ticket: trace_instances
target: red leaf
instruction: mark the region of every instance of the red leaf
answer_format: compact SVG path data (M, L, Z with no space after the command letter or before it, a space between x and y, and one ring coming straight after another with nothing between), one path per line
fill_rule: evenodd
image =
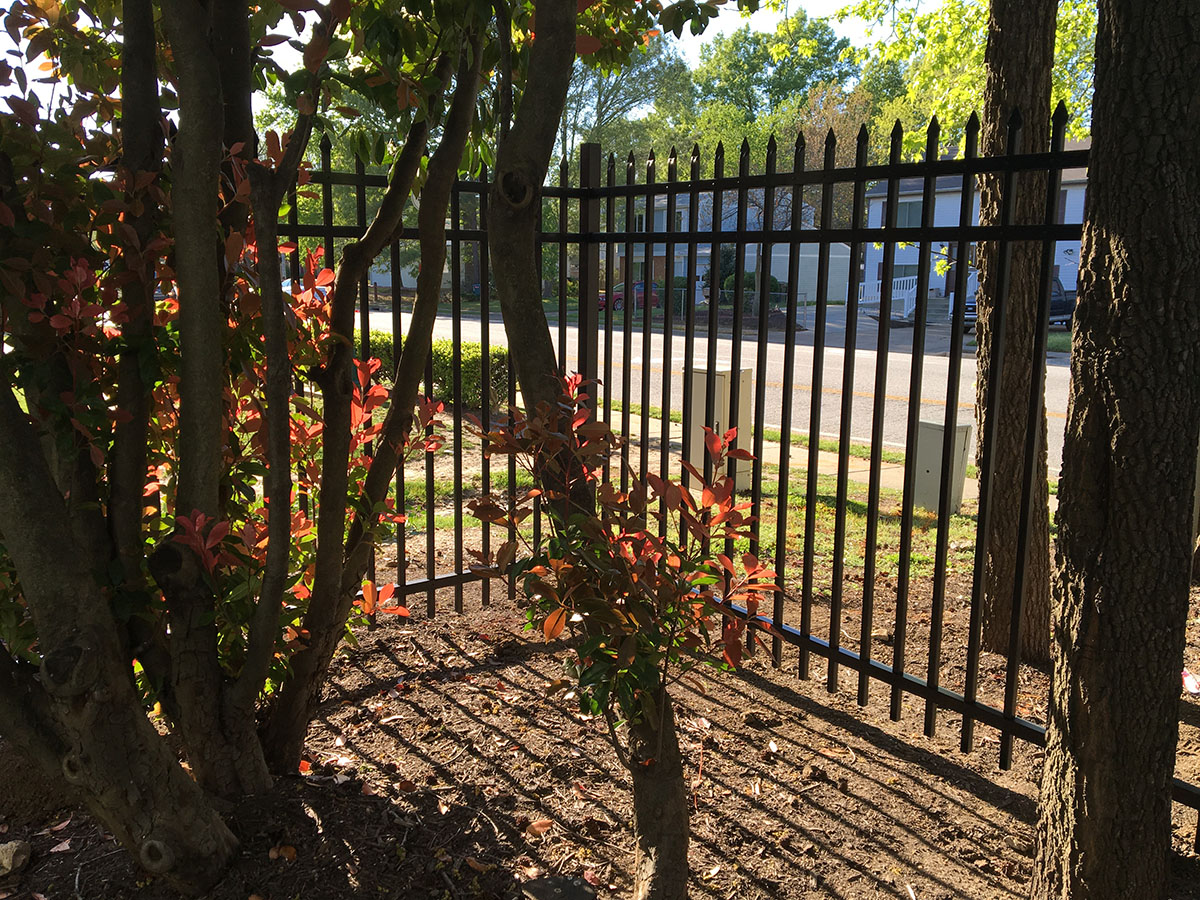
M554 640L561 634L565 627L566 622L567 612L565 608L559 608L551 613L547 618L543 624L543 632L547 642Z
M377 607L377 603L378 593L375 586L372 582L368 581L363 583L362 589L363 597L359 604L364 614L369 616L373 614Z
M720 457L722 446L721 440L712 429L705 427L705 443L706 449L711 459L715 461Z
M329 50L329 40L322 36L315 36L304 49L303 57L305 68L309 71L314 73L318 71Z
M576 53L581 56L591 55L601 49L603 45L600 40L590 35L584 34L577 34L576 39Z

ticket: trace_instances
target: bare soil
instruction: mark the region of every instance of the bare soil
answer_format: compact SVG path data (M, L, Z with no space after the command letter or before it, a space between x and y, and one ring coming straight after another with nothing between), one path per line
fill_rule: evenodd
M243 845L238 860L211 897L223 900L366 897L397 898L515 898L529 879L555 874L587 879L601 896L628 897L632 862L630 783L606 741L604 727L547 691L571 653L565 642L548 643L522 630L523 614L499 587L484 607L479 585L469 585L460 616L446 594L437 618L427 618L415 597L411 619L391 618L340 653L307 748L308 774L282 779L269 796L248 798L227 816ZM1030 874L1040 752L1018 742L1010 771L998 769L998 741L993 730L980 726L974 753L959 752L959 718L941 713L934 738L923 736L923 703L908 697L900 722L889 720L887 689L875 684L866 707L856 706L853 678L843 674L841 693L826 693L824 664L815 658L811 681L796 678L797 651L786 647L778 669L761 650L735 675L707 671L674 694L692 793L691 895L698 898L916 898L922 900L1025 897ZM0 885L0 897L159 900L173 895L158 882L146 879L108 834L0 744L0 841L26 839L34 846L34 859L19 881ZM1174 899L1199 898L1194 811L1175 807ZM1195 700L1185 699L1180 774L1196 774ZM966 608L948 602L945 672L955 671ZM1021 698L1032 718L1044 712L1045 676L1024 673ZM994 695L1003 660L984 656L982 684ZM917 583L910 622L928 616L929 584ZM913 626L909 659L924 660L921 627ZM847 594L847 633L855 633L855 599Z

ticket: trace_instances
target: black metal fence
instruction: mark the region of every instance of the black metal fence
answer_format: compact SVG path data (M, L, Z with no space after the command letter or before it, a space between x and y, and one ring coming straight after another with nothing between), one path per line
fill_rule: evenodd
M1010 766L1014 738L1044 744L1044 681L1022 696L1020 574L1013 600L1013 629L1007 655L987 658L988 678L981 677L983 560L994 495L994 432L985 433L976 467L977 496L964 519L953 510L957 426L973 421L971 391L963 392L967 287L975 243L997 241L1000 273L988 394L994 403L1003 365L1008 263L1015 242L1041 245L1039 320L1033 359L1045 360L1056 246L1081 239L1081 223L1060 214L1064 172L1087 167L1087 150L1064 150L1065 109L1059 108L1049 152L1022 152L1020 120L1011 122L1007 155L979 157L977 119L967 124L958 158L938 158L938 125L930 125L924 162L902 162L898 126L884 164L871 161L867 130L859 132L853 165L839 167L833 133L815 154L797 140L788 172L777 171L779 149L773 138L760 168L744 144L731 175L720 147L706 170L693 150L683 179L676 155L668 157L663 178L652 154L641 171L631 154L623 168L585 144L574 184L566 163L544 197L542 240L546 306L562 367L600 381L596 412L626 438L621 453L636 470L682 474L681 461L701 461L700 427L739 425L739 443L756 457L735 474L758 519L749 549L772 563L786 589L762 616L775 664L784 665L786 645L795 646L797 674L807 680L822 661L828 690L839 690L842 670L853 672L859 704L867 704L873 684L888 692L892 718L899 720L906 695L923 705L925 734L934 735L942 712L961 717L961 747L972 750L977 722L999 730L1001 767ZM427 371L426 392L446 397L449 418L444 455L397 474L395 495L411 519L395 536L395 580L407 597L424 593L430 616L442 591L452 592L455 609L464 609L468 545L488 551L495 536L464 515L464 499L477 490L515 490L519 477L512 464L495 471L463 429L468 406L488 423L516 400L515 378L507 377L507 397L488 396L504 331L489 281L486 175L455 187L450 213L448 272L439 332L458 348L479 343L478 369L456 365L446 384ZM320 208L304 212L294 196L285 235L330 251L364 232L369 206L386 184L384 175L333 172L328 142L311 182L320 190ZM405 270L418 234L408 228L360 288L361 354L372 353L370 331L390 331L395 353L405 326ZM1047 367L1036 366L1031 385L1022 497L1032 497ZM1039 224L1014 223L1014 184L1021 172L1045 173L1045 216ZM976 220L977 177L988 172L1001 177L1003 202L1000 223L982 227ZM918 472L918 437L923 419L941 427L932 470ZM916 258L915 289L895 320L894 291L913 287L896 276L898 254ZM1200 788L1175 780L1175 799L1200 809ZM879 300L859 309L869 259ZM1027 502L1016 558L1028 559L1031 507ZM933 540L932 560L914 558L914 532ZM918 505L923 477L938 499L926 512ZM352 224L337 220L334 207L354 208ZM897 535L881 549L884 525Z

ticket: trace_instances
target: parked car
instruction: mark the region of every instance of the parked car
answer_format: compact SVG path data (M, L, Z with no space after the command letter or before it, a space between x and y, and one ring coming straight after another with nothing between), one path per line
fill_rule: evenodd
M619 311L624 309L626 290L623 282L615 285L612 290L613 309ZM638 309L643 306L645 293L644 282L640 281L634 283L633 309ZM659 307L660 301L657 282L651 282L650 289L650 307ZM606 292L602 292L599 299L599 309L605 309L607 301Z
M1061 325L1069 329L1073 318L1075 298L1067 295L1059 277L1054 277L1051 286L1049 321L1051 325ZM968 331L975 327L977 317L977 274L972 272L968 278L967 295L964 307L964 326Z

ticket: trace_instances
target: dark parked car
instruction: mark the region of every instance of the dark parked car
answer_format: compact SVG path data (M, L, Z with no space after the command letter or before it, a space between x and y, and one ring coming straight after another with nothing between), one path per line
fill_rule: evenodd
M612 291L613 309L618 311L624 309L625 297L625 286L623 282L615 285ZM633 306L635 310L641 308L644 302L644 282L639 281L634 283L634 293ZM660 306L660 299L658 293L658 286L656 282L651 282L650 291L650 306L655 307ZM603 293L599 299L599 308L604 309L606 305L606 297Z
M1074 311L1075 298L1067 295L1059 277L1054 277L1051 286L1049 321L1051 325L1062 325L1070 329ZM975 326L977 317L976 287L977 279L973 272L968 282L967 298L964 307L964 326L969 330Z

